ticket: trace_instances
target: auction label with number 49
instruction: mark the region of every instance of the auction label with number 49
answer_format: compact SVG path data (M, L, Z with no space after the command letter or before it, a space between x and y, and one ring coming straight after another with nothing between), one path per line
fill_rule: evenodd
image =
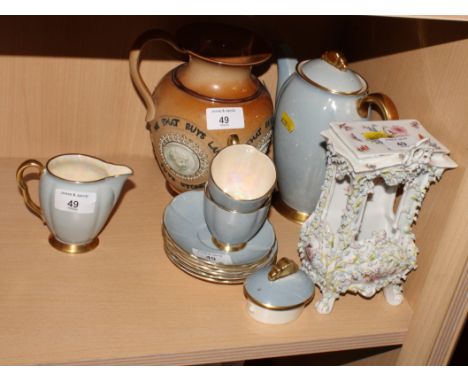
M63 211L81 214L89 214L94 212L97 197L96 193L90 192L84 192L71 190L59 189L55 189L55 201L54 205L56 209Z
M207 129L210 130L236 129L240 129L245 127L244 118L243 107L226 107L224 108L207 108L206 113Z

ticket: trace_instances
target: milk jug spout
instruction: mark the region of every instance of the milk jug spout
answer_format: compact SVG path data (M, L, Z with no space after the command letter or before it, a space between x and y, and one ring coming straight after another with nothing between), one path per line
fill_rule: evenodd
M130 175L131 176L133 174L133 170L125 165L118 165L107 163L106 164L108 176L106 179L108 186L112 189L114 196L114 204L118 199L120 195L123 185Z

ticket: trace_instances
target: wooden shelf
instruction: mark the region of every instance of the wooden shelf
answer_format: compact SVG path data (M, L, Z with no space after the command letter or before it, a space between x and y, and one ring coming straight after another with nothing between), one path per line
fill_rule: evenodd
M468 77L468 24L465 15L405 17L343 16L186 16L50 17L3 17L0 26L0 159L0 270L0 364L93 364L172 364L203 363L373 347L377 354L363 361L359 352L353 352L359 364L447 365L468 311L466 296L468 228L468 150L468 114L464 112L468 99L468 88L462 79ZM160 230L163 209L171 199L155 162L145 124L145 109L128 76L128 52L134 40L147 29L158 28L173 33L184 24L205 21L213 21L242 26L256 31L271 41L285 41L300 60L318 57L327 49L343 50L354 69L366 79L372 91L382 91L395 101L401 119L416 118L449 148L459 167L446 173L439 182L430 188L414 231L419 251L417 270L410 275L404 287L406 301L399 307L388 306L380 294L369 301L358 296L341 297L330 316L319 316L311 305L296 323L275 328L254 322L245 311L241 286L210 285L190 277L172 265L163 252ZM25 157L44 158L66 152L82 152L131 165L136 171L133 182L100 239L102 244L92 253L72 258L50 248L47 242L48 230L26 209L15 185L15 169ZM154 43L140 66L145 79L152 87L181 61L171 50ZM272 211L271 218L279 238L280 255L295 258L299 228ZM256 72L274 97L276 87L277 69L274 60ZM323 354L330 361L336 353ZM30 182L33 194L37 182ZM390 350L382 346L398 344Z
M100 246L91 253L73 256L63 254L50 247L47 241L48 230L25 206L14 181L16 168L24 158L0 159L0 196L2 204L0 223L0 364L198 364L401 344L410 324L412 310L406 302L398 307L388 306L381 293L371 300L349 295L339 299L331 315L319 315L311 304L297 321L284 326L269 326L255 322L246 314L241 286L229 286L210 284L188 276L173 265L164 254L161 233L162 211L171 199L153 157L108 157L112 161L129 164L136 172L127 185L121 203L100 237ZM273 210L270 216L279 240L279 255L297 259L296 248L299 226L289 222ZM37 182L30 180L31 195L36 195Z

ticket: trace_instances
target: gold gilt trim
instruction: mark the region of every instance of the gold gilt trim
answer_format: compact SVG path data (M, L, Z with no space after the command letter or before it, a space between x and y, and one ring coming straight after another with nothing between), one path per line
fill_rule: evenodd
M179 247L171 237L164 226L162 230L164 242L164 249L167 256L178 268L192 276L205 281L221 284L242 284L247 276L265 266L270 265L276 261L276 247L275 243L265 256L253 263L237 265L230 265L213 263L205 261Z
M166 252L168 257L175 266L184 272L191 276L201 280L213 283L220 284L234 285L243 283L245 279L244 278L230 279L226 279L215 277L208 273L197 271L196 272L187 266L180 262L177 258L172 256Z
M30 167L33 167L37 169L40 177L44 172L44 167L41 162L33 159L30 159L23 162L18 168L16 173L16 177L17 183L20 189L25 203L28 208L37 216L44 221L42 215L42 211L41 207L34 202L31 197L29 191L28 187L24 179L24 171Z
M226 146L219 151L216 155L211 162L209 170L208 181L205 186L205 189L208 185L208 182L211 182L218 190L227 197L236 201L240 201L255 202L266 197L271 196L276 186L276 179L277 175L275 166L270 157L261 151L257 149L258 153L263 157L267 159L267 162L272 164L275 172L275 180L269 189L261 196L257 198L253 199L244 199L236 197L230 194L223 190L223 188L218 185L215 180L213 176L213 171L212 171L214 163L219 154L223 151L233 146L241 145L240 143L237 143ZM251 146L252 147L256 148L257 147ZM246 145L248 144L241 144Z
M219 208L227 212L228 212L241 215L245 215L254 213L255 211L246 212L242 212L237 210L231 209L217 203L213 198L208 187L208 182L206 182L204 188L204 194L208 200L209 200ZM258 207L256 211L263 208L268 207L271 203L272 198L272 194L270 194L263 204L259 207ZM240 201L239 199L235 199L233 200ZM256 199L254 200L259 200L260 198ZM219 247L218 247L220 249L224 249ZM253 200L248 200L251 201L255 201ZM264 197L267 195L266 193Z
M368 85L365 79L357 73L351 70L352 69L347 69L359 78L362 84L361 88L355 91L347 92L329 88L322 85L314 81L308 77L303 71L303 67L309 60L307 61L303 61L297 64L296 71L300 77L313 86L320 89L333 94L344 95L367 95Z
M213 236L212 237L212 243L219 249L227 253L234 252L241 250L247 245L247 243L229 244L224 243L220 241Z
M321 59L327 62L328 63L341 71L345 71L348 70L348 62L346 58L341 52L330 50L331 51L326 51L321 55Z
M273 201L273 205L278 212L283 216L289 220L294 222L298 224L303 224L307 220L310 215L304 212L299 211L289 206L277 195Z
M259 307L274 311L285 311L294 309L309 304L312 300L314 296L314 295L308 299L301 303L294 305L284 307L280 307L262 303L257 300L250 295L248 293L244 284L244 296L250 300L254 304L259 306Z
M58 179L72 183L79 184L88 184L105 181L110 178L116 178L122 175L111 175L94 180L78 181L63 178L55 174L49 167L52 161L62 157L67 157L72 156L83 157L93 159L106 164L117 166L127 167L131 172L129 175L133 175L134 173L133 169L125 165L118 164L104 160L98 157L86 154L76 153L62 153L51 158L47 161L45 167L48 173L52 176Z
M281 278L286 277L295 273L299 270L298 266L293 260L286 258L281 258L271 269L268 274L268 281L275 281Z
M219 272L228 272L230 273L234 271L243 272L252 268L256 267L266 261L271 254L272 250L275 246L275 244L273 244L271 249L265 255L265 256L252 263L241 264L237 265L229 264L216 263L210 262L198 257L191 253L186 251L178 245L170 235L165 227L163 225L163 239L167 240L170 244L175 253L182 255L184 260L197 266L205 267L207 269L211 269L215 270Z
M60 251L70 254L79 254L83 253L88 252L96 248L99 244L99 239L97 238L88 243L80 245L76 244L68 244L58 241L53 235L49 235L49 242L51 246Z

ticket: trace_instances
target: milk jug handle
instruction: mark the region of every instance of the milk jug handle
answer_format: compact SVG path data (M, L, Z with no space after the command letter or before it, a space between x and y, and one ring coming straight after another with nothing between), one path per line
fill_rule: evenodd
M25 170L31 167L33 167L37 169L40 175L44 172L44 166L38 160L30 159L23 162L18 168L16 174L16 179L26 205L32 212L42 220L43 220L41 208L31 199L28 188L23 175Z
M151 92L142 77L139 68L141 51L147 43L153 41L159 41L164 42L169 45L177 51L181 53L188 53L179 47L168 33L161 30L154 30L150 30L139 36L133 45L129 55L130 75L133 82L147 109L146 122L151 122L155 119L156 111L156 106L154 103Z
M399 117L396 106L390 98L384 94L380 93L371 93L357 100L357 109L358 113L361 117L366 118L369 116L369 106L374 107L385 120L395 120L399 119Z

